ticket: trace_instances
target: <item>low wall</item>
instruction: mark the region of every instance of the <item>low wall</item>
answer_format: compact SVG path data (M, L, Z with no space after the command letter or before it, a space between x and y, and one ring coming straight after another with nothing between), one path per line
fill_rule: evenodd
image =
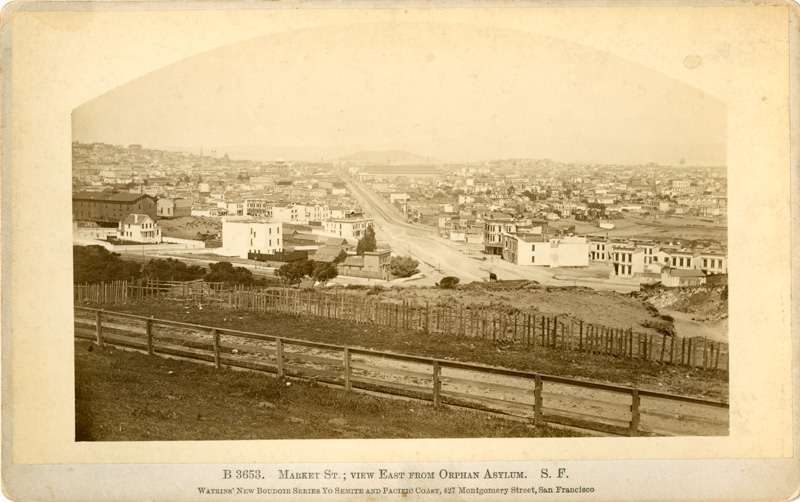
M184 239L177 238L173 237L166 237L166 236L162 238L163 243L168 243L177 244L187 249L205 249L205 242L196 240Z

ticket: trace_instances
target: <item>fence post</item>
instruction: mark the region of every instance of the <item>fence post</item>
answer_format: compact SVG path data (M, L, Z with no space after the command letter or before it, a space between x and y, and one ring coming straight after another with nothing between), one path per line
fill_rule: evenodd
M350 368L351 358L349 348L345 346L344 351L344 383L346 392L351 390L351 366Z
M152 356L154 354L153 343L152 326L152 322L151 318L146 320L146 325L145 330L146 328L147 344L147 351L148 355Z
M212 333L214 349L214 360L215 368L218 369L220 368L220 351L219 340L220 342L218 330L216 328L212 328Z
M440 407L440 366L438 360L433 360L433 404L435 408Z
M535 376L535 383L534 394L535 398L534 409L535 414L534 417L534 424L538 426L542 424L542 384L541 377L538 373Z
M630 424L630 436L634 437L638 436L638 429L640 417L639 410L640 398L638 389L632 389L631 421Z
M629 340L628 338L629 346L629 358L633 360L633 331L631 327L629 330Z
M102 321L101 316L102 310L96 310L96 342L99 347L103 347L102 326Z
M281 338L276 338L276 353L277 373L277 377L281 379L284 375L283 360L283 346Z

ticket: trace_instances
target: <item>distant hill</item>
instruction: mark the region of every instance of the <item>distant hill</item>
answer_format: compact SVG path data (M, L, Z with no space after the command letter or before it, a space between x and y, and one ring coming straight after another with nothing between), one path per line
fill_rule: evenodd
M403 151L362 151L356 153L338 158L338 162L347 163L374 164L387 165L407 165L438 164L442 163L438 159L430 158L412 153Z

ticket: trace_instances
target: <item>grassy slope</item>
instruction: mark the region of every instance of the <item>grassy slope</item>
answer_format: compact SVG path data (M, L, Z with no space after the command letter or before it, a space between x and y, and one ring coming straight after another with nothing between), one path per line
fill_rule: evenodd
M259 312L222 310L206 306L202 309L178 303L149 301L142 303L102 308L158 318L281 336L335 344L430 357L463 361L638 387L658 391L716 399L727 399L728 391L727 374L721 371L691 369L640 361L537 347L533 350L523 346L480 339L402 331L383 326L361 325L332 319Z
M570 431L501 419L483 413L448 409L434 409L430 404L382 398L319 386L311 383L281 380L263 374L226 369L216 370L209 366L186 361L147 356L140 353L116 350L109 346L101 349L86 341L76 341L76 439L80 441L209 440L356 438L566 437L579 435Z

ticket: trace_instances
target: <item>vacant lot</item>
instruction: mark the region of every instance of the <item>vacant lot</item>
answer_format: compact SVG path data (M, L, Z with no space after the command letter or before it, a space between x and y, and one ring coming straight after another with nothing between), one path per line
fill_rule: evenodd
M228 310L205 306L201 310L197 305L160 301L147 301L135 304L101 307L106 309L145 316L306 340L406 354L476 363L637 387L658 391L716 399L728 399L727 374L722 371L691 369L635 360L538 347L532 350L526 346L484 339L458 337L451 335L405 331L386 326L362 325L333 319L272 313Z
M653 312L642 299L611 291L599 291L583 287L544 286L532 281L498 281L494 282L475 282L460 286L456 289L443 289L434 287L378 288L339 288L334 291L358 295L370 294L370 298L393 302L413 301L424 306L428 301L431 306L460 306L476 308L489 308L499 311L532 313L538 315L559 316L565 321L574 320L617 328L631 328L640 333L658 334L655 330L640 326L644 322L653 319Z
M164 236L187 239L194 239L198 233L210 233L215 234L221 231L222 224L220 219L205 217L189 216L170 219L160 219L157 224L162 230Z
M106 347L101 349L90 342L78 341L75 345L76 385L76 441L214 440L358 438L423 438L514 437L568 437L580 435L570 431L503 419L484 413L443 408L435 409L428 403L382 398L319 386L312 383L285 380L258 373L220 369L192 362L157 357Z

